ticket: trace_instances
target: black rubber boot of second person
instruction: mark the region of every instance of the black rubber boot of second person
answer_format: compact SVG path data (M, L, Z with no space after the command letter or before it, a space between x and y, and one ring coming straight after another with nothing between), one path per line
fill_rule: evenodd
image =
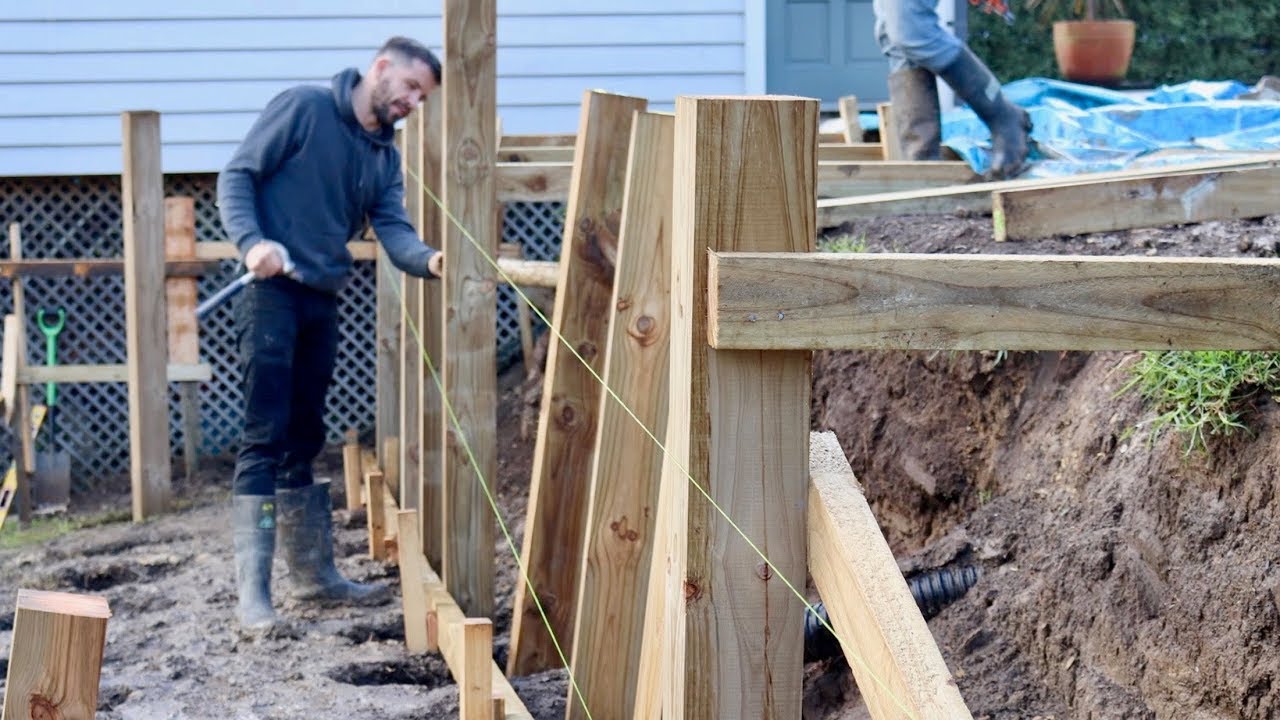
M328 483L316 483L301 488L277 490L278 523L280 543L289 569L293 596L302 599L353 601L368 603L380 602L389 596L389 588L380 584L363 584L350 581L341 575L335 566L332 527L332 513Z
M1031 123L1027 112L1004 97L999 81L981 61L966 46L953 62L939 71L939 76L951 86L958 96L967 103L989 128L992 138L991 178L1010 178L1022 173L1027 168Z

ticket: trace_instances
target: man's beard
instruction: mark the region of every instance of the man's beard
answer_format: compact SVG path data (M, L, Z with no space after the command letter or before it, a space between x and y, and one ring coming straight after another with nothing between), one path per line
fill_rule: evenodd
M372 110L380 125L387 126L393 125L401 116L391 116L396 110L393 102L390 98L390 82L383 77L376 85L372 94Z

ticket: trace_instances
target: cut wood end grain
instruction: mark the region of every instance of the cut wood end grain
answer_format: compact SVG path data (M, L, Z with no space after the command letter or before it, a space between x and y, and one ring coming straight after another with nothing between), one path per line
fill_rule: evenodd
M16 605L18 609L104 619L112 617L106 597L72 593L45 591L29 589L18 589Z

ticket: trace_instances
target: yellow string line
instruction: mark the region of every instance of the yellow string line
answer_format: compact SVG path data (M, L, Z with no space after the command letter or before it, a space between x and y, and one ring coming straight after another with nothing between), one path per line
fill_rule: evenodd
M830 633L836 638L843 648L852 648L826 619L817 614L814 607L788 578L696 480L681 461L670 453L666 446L586 360L502 268L470 232L450 211L418 174L406 164L405 170L440 209L450 221L549 329L563 346L581 363L604 390L643 431L686 478L786 586ZM874 670L856 651L854 658L881 689L885 691L909 719L916 717L889 685ZM528 583L527 574L522 566L521 571ZM553 630L552 637L555 642L555 635Z
M445 390L442 381L411 314L406 314L405 318L436 385L445 408L461 442L466 454L500 527L522 577L529 588L537 610L551 638L556 651L568 675L571 686L589 720L592 716L565 654L524 566L520 561L520 555L508 526L499 509L488 482L473 452L470 444ZM391 268L387 266L386 270L391 280L391 285L402 306L404 301L399 282Z

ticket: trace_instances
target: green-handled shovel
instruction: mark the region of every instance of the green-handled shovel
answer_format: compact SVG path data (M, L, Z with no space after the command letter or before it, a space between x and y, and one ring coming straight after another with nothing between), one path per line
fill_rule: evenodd
M50 511L64 510L69 502L70 478L70 458L66 452L59 450L57 443L57 415L56 411L57 393L56 383L51 381L46 384L46 403L48 410L48 426L43 445L44 450L37 453L35 479L32 490L34 503L37 508L46 508ZM46 339L46 366L53 367L57 365L57 339L65 324L66 312L62 307L54 311L40 309L36 314L37 323Z

